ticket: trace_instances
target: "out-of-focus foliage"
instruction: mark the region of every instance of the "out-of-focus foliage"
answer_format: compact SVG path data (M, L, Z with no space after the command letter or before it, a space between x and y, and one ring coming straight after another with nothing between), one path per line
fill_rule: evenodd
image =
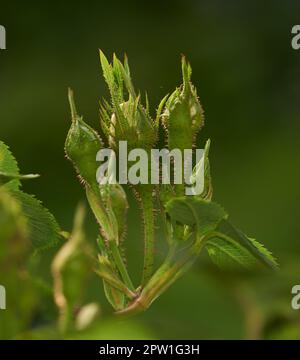
M18 166L16 161L6 145L0 141L0 171L1 177L0 192L0 284L6 288L6 307L15 309L12 312L6 309L1 311L0 332L2 338L9 338L15 336L30 326L34 316L36 306L42 301L45 294L32 277L29 271L28 264L33 253L55 245L59 242L59 228L54 218L47 209L42 206L40 202L33 197L25 193L20 190L20 179L30 178L33 176L20 176Z
M51 213L42 206L38 200L20 190L20 179L33 178L29 175L20 176L16 161L6 145L0 141L0 172L1 176L0 196L0 284L8 290L8 295L4 302L8 309L1 309L0 318L0 338L39 339L44 338L79 337L86 338L104 336L110 336L107 330L111 332L111 322L94 324L101 314L100 305L97 301L85 303L86 294L90 280L93 275L93 267L95 262L93 250L86 240L83 224L85 212L83 205L79 206L75 215L73 232L60 232L58 224ZM53 281L38 273L38 268L46 258L44 251L53 248L56 253L52 255L51 266ZM133 324L127 327L127 338L137 337L142 338L147 336L138 333L139 328ZM46 323L38 321L34 324L35 310L39 308L40 314ZM53 311L53 302L57 307L57 311ZM43 308L43 301L48 305Z
M27 236L34 250L41 250L53 246L59 242L59 227L53 215L37 200L32 196L25 193L20 190L21 185L20 180L35 178L35 175L20 175L17 163L7 146L0 140L0 189L5 192L6 191L20 208L20 213L26 220L26 226Z
M100 307L97 303L83 304L84 297L92 272L92 265L94 261L91 250L86 242L85 235L83 229L84 209L81 205L77 210L75 217L73 230L71 234L67 235L67 240L54 257L51 268L54 282L53 283L54 299L59 311L59 320L58 324L59 330L63 333L77 328L81 330L88 326L99 315Z

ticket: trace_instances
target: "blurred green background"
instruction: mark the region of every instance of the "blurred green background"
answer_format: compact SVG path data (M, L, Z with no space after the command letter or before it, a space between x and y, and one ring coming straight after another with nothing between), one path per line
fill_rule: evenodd
M206 126L201 132L198 145L202 146L207 138L211 138L211 162L214 190L214 199L225 207L234 223L238 224L245 232L263 242L279 259L281 269L278 274L255 274L251 276L225 274L212 267L204 254L194 269L181 279L145 313L127 322L113 323L110 316L111 311L104 297L100 280L94 279L86 291L89 301L100 301L104 314L96 328L88 334L75 336L93 338L238 338L251 337L274 338L300 338L300 311L291 310L291 286L300 283L300 227L299 214L300 192L299 141L300 121L300 52L291 48L291 27L299 22L300 3L295 1L176 1L106 1L38 3L30 0L25 2L2 2L0 6L0 22L7 29L7 51L0 51L0 139L7 143L18 160L23 173L38 172L42 177L23 186L26 192L34 194L54 213L62 228L70 231L75 207L79 201L84 199L84 192L76 178L71 165L64 157L64 142L70 122L66 87L71 86L75 92L79 111L92 126L99 127L98 100L108 94L100 69L98 51L99 47L110 57L114 51L121 57L127 52L135 86L143 92L147 90L153 114L162 97L173 90L180 82L180 54L185 54L191 63L193 70L192 79L198 90L206 115ZM128 237L126 241L130 271L134 273L141 270L142 251L140 222L136 206L131 202ZM35 305L35 319L30 320L29 329L48 324L45 306L37 301ZM96 238L97 226L90 212L85 225L91 242ZM47 261L42 270L47 274ZM15 311L8 303L8 312Z

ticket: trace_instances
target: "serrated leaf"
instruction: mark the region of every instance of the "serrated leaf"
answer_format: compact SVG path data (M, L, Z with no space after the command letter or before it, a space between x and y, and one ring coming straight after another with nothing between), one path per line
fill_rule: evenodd
M29 180L34 179L40 176L39 174L24 174L26 175L18 174L13 174L1 171L0 172L0 185L3 184L7 183L12 180L18 179L19 180Z
M219 237L215 237L208 240L206 245L206 249L212 261L218 266L223 269L229 270L233 270L240 267L244 268L249 269L253 268L257 263L257 259L252 256L245 248L241 246L237 243L233 241L231 242L227 241Z
M116 85L116 90L118 91L118 95L120 100L120 102L122 102L123 96L123 80L120 66L119 65L119 61L117 58L115 52L113 55L113 61L112 66L114 78Z
M248 237L248 239L258 250L262 255L272 263L274 267L278 267L278 263L276 259L270 251L262 244L255 239L251 238Z
M233 226L230 222L225 219L223 219L218 226L216 230L220 235L224 239L232 242L232 241L240 245L250 252L255 258L263 263L269 267L273 268L277 268L278 265L276 260L268 250L261 244L256 240L248 238L243 232Z
M22 211L27 221L28 237L32 244L35 250L42 250L46 249L55 245L60 241L60 237L59 233L60 229L53 215L42 204L42 203L33 196L25 193L21 191L16 190L11 192L12 197L20 204Z
M0 265L9 259L14 259L16 262L21 257L26 253L29 246L29 242L27 240L27 222L22 212L22 210L19 204L13 197L10 193L1 187L0 190Z
M134 98L136 98L136 95L133 84L132 83L129 71L128 62L127 64L127 68L126 70L122 63L118 60L119 70L121 73L122 79L123 79L127 90L130 95Z
M10 174L12 176L18 176L19 174L19 170L17 162L15 158L12 154L8 147L4 142L0 141L0 172L2 172L6 174ZM11 179L8 181L3 181L0 177L0 185L6 183L5 185L4 185L6 189L16 190L20 187L20 183L19 179Z
M186 196L188 197L183 197L172 199L166 204L166 210L174 222L176 221L182 224L192 226L196 225L198 234L201 236L214 230L215 230L221 220L227 217L226 213L221 206L213 202L209 202L202 199L191 196Z

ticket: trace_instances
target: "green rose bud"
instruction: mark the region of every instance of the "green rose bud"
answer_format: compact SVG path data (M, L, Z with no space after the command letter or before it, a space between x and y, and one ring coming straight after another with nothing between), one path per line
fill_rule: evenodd
M83 121L82 117L78 116L75 105L73 96L73 92L69 89L69 98L72 116L72 124L68 134L65 146L66 155L72 162L78 174L82 180L86 188L87 196L90 205L100 225L106 239L115 241L119 244L119 238L123 235L126 222L127 203L126 194L119 184L109 185L111 184L99 186L96 179L96 173L99 165L96 160L97 152L102 148L102 142L96 131Z
M114 55L113 63L110 64L104 54L100 50L100 58L104 76L111 95L112 105L104 101L100 108L101 126L107 137L110 145L114 150L118 150L118 142L124 140L128 141L128 151L135 148L142 148L146 150L150 150L156 142L157 134L157 128L155 123L151 118L148 111L148 104L145 108L141 103L140 95L136 95L134 88L132 84L127 60L125 57L124 66ZM123 91L124 85L127 90L128 98L124 99Z
M96 173L99 165L96 161L97 152L102 148L102 142L96 131L83 121L82 117L78 116L74 102L73 91L69 88L69 99L72 117L72 122L70 130L69 130L65 144L65 152L67 157L73 164L78 174L84 183L89 185L93 189L97 188Z
M182 57L182 66L183 84L172 93L166 102L165 109L162 115L162 121L167 131L168 137L168 148L171 150L176 148L182 150L192 148L197 133L204 124L204 116L202 108L198 98L196 90L190 81L192 71L190 65L186 62L185 57Z

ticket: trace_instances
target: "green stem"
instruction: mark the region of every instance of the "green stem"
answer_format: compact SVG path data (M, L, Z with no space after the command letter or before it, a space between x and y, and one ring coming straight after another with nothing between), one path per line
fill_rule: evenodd
M110 249L116 265L121 275L123 280L128 288L132 291L136 290L135 289L128 273L122 258L120 254L119 250L115 242L116 241L109 241L109 243Z
M144 264L143 269L142 284L140 285L144 286L148 281L151 277L153 272L154 258L154 222L153 205L152 192L153 188L151 186L151 189L147 188L147 189L143 188L140 194L141 198L141 202L143 214L144 226Z
M62 335L64 335L71 329L72 319L72 311L68 303L67 305L63 308L65 309L61 309L58 321L58 328Z
M172 259L167 259L161 266L149 281L138 297L126 308L116 313L119 315L126 316L131 316L136 314L147 309L152 303L156 299L186 271L193 263L197 256L193 255L192 257L185 258L184 260L173 264Z
M186 248L178 248L175 244L170 248L169 253L164 262L151 278L139 295L128 307L116 313L125 317L134 315L146 309L168 288L192 266L198 257L206 242L210 238L211 234L210 234L203 237L196 239L195 243Z

